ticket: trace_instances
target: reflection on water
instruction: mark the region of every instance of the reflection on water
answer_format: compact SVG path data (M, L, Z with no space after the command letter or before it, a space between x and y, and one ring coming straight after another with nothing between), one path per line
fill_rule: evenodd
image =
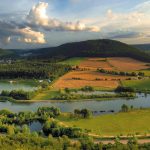
M38 88L35 87L27 84L17 82L7 81L4 82L0 81L0 92L2 92L2 90L10 91L15 90L20 90L21 89L25 91L32 91Z
M76 92L72 92L73 94L86 95L94 95L107 94L115 94L115 92L105 91L96 91L86 92L82 91L78 91Z

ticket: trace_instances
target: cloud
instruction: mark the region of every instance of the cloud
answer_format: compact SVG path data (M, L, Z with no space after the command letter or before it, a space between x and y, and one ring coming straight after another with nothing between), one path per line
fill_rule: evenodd
M45 42L44 34L43 34L40 32L32 30L30 27L21 28L15 24L11 22L8 22L0 21L0 38L1 44L7 44L12 41L10 40L14 37L18 39L17 41L22 42L29 43L44 44Z
M19 29L16 31L22 35L22 36L18 38L19 43L20 42L31 43L38 44L42 44L46 43L45 38L43 33L34 31L29 27L25 27L27 28Z
M67 22L61 21L57 19L49 17L46 13L47 7L48 7L48 3L43 2L39 2L37 5L33 6L26 18L27 22L29 26L38 28L40 27L45 30L52 31L86 31L97 32L101 30L96 26L87 26L83 23L80 21L74 22L76 23L71 22Z
M150 1L146 3L143 3L135 7L131 12L121 13L117 13L112 10L113 9L108 9L105 16L99 23L101 30L102 33L104 33L104 35L108 35L105 37L110 38L119 38L117 39L124 38L134 38L141 37L145 36L146 37L149 32L150 20L150 13L145 10L143 10L147 8L147 5L150 6Z
M117 31L113 32L109 32L105 34L105 37L113 39L117 39L128 38L136 38L144 36L144 34L138 32L130 31Z
M83 23L80 21L76 21L75 23L71 22L67 22L61 21L57 19L52 18L47 15L46 11L48 7L48 3L43 2L39 2L37 5L33 6L31 10L29 12L24 18L23 20L19 19L19 21L13 21L15 20L8 21L0 20L0 39L1 43L6 44L10 43L13 38L16 39L17 39L18 42L38 44L45 44L46 42L44 33L41 32L48 31L75 31L83 31L98 32L99 30L100 29L96 26L87 26Z

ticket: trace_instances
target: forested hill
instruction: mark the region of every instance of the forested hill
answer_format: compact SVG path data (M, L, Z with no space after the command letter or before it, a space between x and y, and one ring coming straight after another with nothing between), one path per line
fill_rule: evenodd
M149 50L150 52L150 44L138 44L136 45L132 45L135 47L142 50Z
M44 59L55 58L63 59L71 57L129 57L134 58L139 60L144 61L150 62L150 53L146 53L146 52L137 48L133 46L122 43L118 41L112 40L104 39L102 40L90 40L81 42L77 42L64 44L60 46L56 47L45 48L30 50L6 50L0 49L0 58L27 58L34 59L32 58L40 59Z
M63 58L74 57L129 57L144 61L150 62L150 55L134 47L117 41L105 39L101 40L89 40L87 41L70 43L61 45L62 46L48 48L44 48L36 50L32 50L32 58L44 58L59 57Z

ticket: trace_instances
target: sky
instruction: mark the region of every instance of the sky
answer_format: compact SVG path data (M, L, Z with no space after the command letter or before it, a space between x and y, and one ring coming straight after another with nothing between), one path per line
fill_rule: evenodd
M51 46L55 46L70 42L81 41L92 39L112 39L121 41L130 44L135 44L150 43L150 0L40 0L6 0L4 1L0 1L0 47L10 49L25 49L46 47Z

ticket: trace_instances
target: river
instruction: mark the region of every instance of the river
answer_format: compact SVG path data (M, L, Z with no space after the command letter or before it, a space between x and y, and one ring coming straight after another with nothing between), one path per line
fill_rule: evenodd
M46 106L54 106L60 108L61 111L64 112L73 112L75 108L76 109L80 109L85 108L92 110L90 111L98 111L96 112L105 111L102 113L113 113L109 111L112 110L115 112L119 112L121 108L122 105L125 104L129 106L131 106L131 105L135 108L141 108L139 107L145 108L149 108L150 106L150 94L144 95L146 94L137 94L137 97L133 99L119 98L111 100L98 101L93 99L94 100L87 101L83 101L65 102L44 102L26 103L15 103L7 101L5 102L0 102L0 109L8 109L14 112L25 111L35 111L39 108L37 107Z

